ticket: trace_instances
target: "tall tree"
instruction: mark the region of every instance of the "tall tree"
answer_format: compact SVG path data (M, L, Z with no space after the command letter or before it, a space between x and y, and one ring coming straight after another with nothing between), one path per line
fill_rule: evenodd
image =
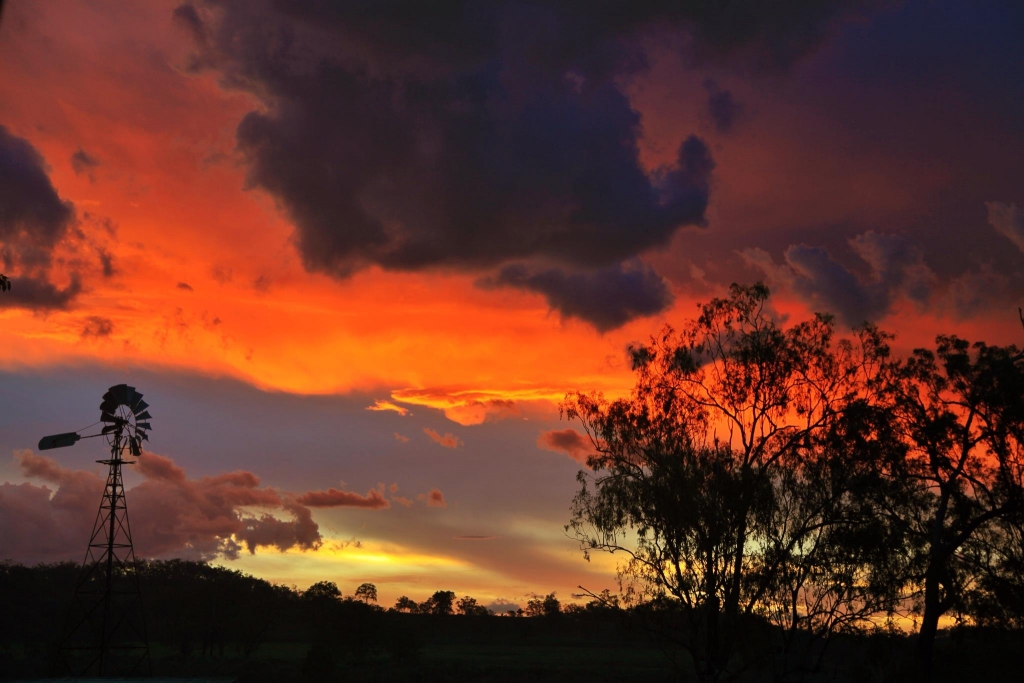
M922 594L920 599L921 627L918 639L918 660L925 677L931 672L934 643L940 618L952 610L965 611L970 586L980 578L976 570L983 545L1002 524L1015 521L1024 501L1024 354L1013 346L989 346L981 342L972 344L955 336L938 336L935 350L917 349L903 365L893 388L890 410L906 446L905 457L893 466L890 478L908 485L904 504L891 510L907 527L915 543Z
M888 362L887 336L868 326L853 340L835 340L833 319L825 314L783 330L767 307L768 289L760 284L750 287L732 286L729 298L714 299L678 334L669 327L649 344L630 348L637 383L629 397L608 403L600 394L569 393L562 407L569 419L579 419L596 450L579 476L581 485L567 530L576 535L585 551L624 552L629 559L619 573L636 598L671 599L683 607L688 623L688 642L703 677L716 678L730 657L739 623L748 615L780 612L781 587L799 573L793 599L806 599L812 574L849 586L861 580L866 568L830 574L839 526L874 520L869 511L846 515L857 482L835 437L854 414L870 415ZM839 605L824 614L845 615L861 596L857 590L836 591L831 585L828 592ZM853 565L878 557L879 553L850 553L842 558ZM860 534L863 545L890 538L888 534ZM803 627L809 623L792 604L785 609ZM833 485L827 497L819 496L822 481Z

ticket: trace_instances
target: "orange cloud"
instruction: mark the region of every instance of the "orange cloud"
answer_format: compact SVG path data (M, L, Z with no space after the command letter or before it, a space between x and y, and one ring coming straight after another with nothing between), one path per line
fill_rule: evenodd
M389 508L390 504L379 490L370 489L364 497L356 493L339 490L332 487L323 491L310 491L297 497L295 502L315 508L350 507L373 509Z
M572 459L585 466L587 457L595 452L593 445L588 437L573 429L568 428L563 430L553 430L544 432L538 437L537 444L541 449L558 452L562 452Z
M404 436L396 432L394 434L395 439L401 443L406 443L409 441L409 437Z
M447 505L443 495L441 491L435 488L436 489L431 489L427 495L427 505L434 507L446 507Z
M372 405L366 407L366 410L373 411L392 411L397 413L402 416L406 416L410 414L409 410L403 407L397 405L389 401L379 399Z
M443 447L448 448L457 449L462 445L462 441L457 436L450 433L447 433L442 436L432 429L428 428L424 428L424 433L428 435L432 440Z

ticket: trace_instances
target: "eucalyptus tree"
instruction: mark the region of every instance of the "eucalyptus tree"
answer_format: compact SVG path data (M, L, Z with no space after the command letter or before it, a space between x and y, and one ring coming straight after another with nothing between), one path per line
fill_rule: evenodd
M1013 567L1017 561L1011 545L1018 530L1024 496L1024 353L1013 346L989 346L982 342L972 344L955 336L938 336L935 350L918 349L900 366L888 409L906 447L904 459L894 462L889 472L890 479L907 487L901 505L892 507L889 514L907 528L911 547L917 550L917 576L921 592L919 603L921 625L918 640L918 662L926 676L932 668L932 651L941 616L951 613L969 610L971 597L985 580L984 561L1003 543L1003 565Z
M668 327L648 344L629 348L637 383L628 397L609 402L599 394L569 393L562 405L565 416L580 423L594 445L566 530L578 539L587 555L596 551L626 554L619 574L628 595L638 600L666 601L680 605L686 617L684 644L692 651L701 676L715 678L726 669L740 624L755 615L789 618L789 626L816 633L866 618L861 587L875 570L866 565L883 555L868 546L893 543L891 529L856 535L860 550L843 553L838 546L856 534L850 530L880 523L856 491L872 468L870 452L854 458L844 432L877 446L877 396L890 369L888 337L871 326L861 329L854 339L836 340L833 318L823 314L784 329L768 307L769 289L760 284L749 287L733 285L728 296L701 306L699 316L678 332ZM829 602L810 619L799 601ZM879 581L873 587L895 589L898 581ZM872 603L891 605L891 596ZM821 600L810 598L812 589L821 593Z

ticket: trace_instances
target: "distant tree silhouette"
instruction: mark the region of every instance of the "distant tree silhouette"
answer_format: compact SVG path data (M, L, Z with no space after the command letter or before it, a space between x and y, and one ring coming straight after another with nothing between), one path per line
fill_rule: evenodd
M475 598L469 596L465 596L459 599L456 605L459 614L469 616L486 616L491 613L487 608L479 604Z
M535 597L529 600L525 611L527 616L533 617L546 616L548 617L555 616L561 613L561 605L553 592L543 597Z
M11 287L11 283L7 276L0 274L0 292L4 292L9 291Z
M304 599L312 601L337 600L342 597L342 593L334 582L326 581L321 581L314 584L302 594Z
M861 329L854 340L834 340L834 319L826 314L783 330L767 307L768 289L760 284L750 287L733 285L728 298L711 300L679 334L668 327L648 344L629 348L637 382L629 397L609 403L599 394L569 393L561 407L569 419L579 420L596 451L578 477L581 484L567 531L575 535L587 555L596 550L625 554L620 576L627 599L679 605L684 623L680 642L691 650L702 678L717 678L729 662L744 622L754 615L773 619L789 633L801 632L826 643L834 631L867 623L873 613L893 607L900 597L898 534L874 508L877 498L858 495L880 478L873 451L859 459L852 457L858 439L874 438L888 358L887 336L870 326Z
M419 611L419 604L407 596L400 596L396 602L394 608L397 611L414 613Z
M444 591L438 590L431 597L419 605L419 611L426 614L441 615L448 615L453 613L456 594L452 591Z
M355 591L354 595L356 599L363 600L367 605L371 601L375 603L377 602L377 589L375 585L367 582L360 585Z

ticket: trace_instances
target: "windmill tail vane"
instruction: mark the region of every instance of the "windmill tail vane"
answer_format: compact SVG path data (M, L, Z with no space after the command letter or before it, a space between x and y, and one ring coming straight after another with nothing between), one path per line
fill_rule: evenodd
M76 431L44 437L39 443L40 450L68 447L85 438L105 437L110 449L110 457L97 462L108 466L108 475L81 571L76 583L74 598L57 654L55 673L74 676L148 673L151 668L148 641L139 587L139 572L135 556L122 477L122 465L135 465L135 460L122 457L126 453L136 458L142 455L142 443L148 440L152 417L141 393L125 383L110 388L102 397L100 420L95 425L103 425L98 433L83 435Z

